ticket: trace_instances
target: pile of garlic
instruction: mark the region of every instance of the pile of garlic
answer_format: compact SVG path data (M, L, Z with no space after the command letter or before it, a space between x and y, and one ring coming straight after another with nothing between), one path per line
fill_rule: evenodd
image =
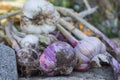
M21 18L20 27L22 31L22 32L17 31L17 29L11 23L7 24L6 29L5 29L7 37L11 40L12 44L12 48L14 48L16 52L18 65L18 69L22 75L28 76L33 74L36 73L40 73L40 75L52 76L59 75L67 75L71 74L74 69L78 70L79 71L83 71L88 70L91 65L90 64L94 61L99 66L101 66L100 63L101 60L107 63L111 62L107 59L107 58L112 56L106 56L107 52L106 47L98 38L94 37L89 37L85 35L81 32L69 24L68 22L62 21L59 14L54 6L46 0L27 0L23 8ZM59 35L56 34L54 35L50 33L54 33L56 30L60 31ZM84 39L80 41L76 39ZM110 64L114 66L112 63L110 63ZM115 60L110 59L113 61ZM70 32L71 30L72 34ZM61 35L62 32L62 37ZM77 33L82 33L80 34ZM57 26L57 30L56 29Z
M46 0L27 0L24 5L22 10L20 26L21 32L19 32L13 24L12 22L7 22L5 30L6 34L10 41L10 44L12 47L16 52L18 68L18 70L22 77L23 76L28 76L32 75L37 72L39 73L41 72L40 69L39 60L41 55L47 46L55 42L56 41L58 41L56 37L53 35L48 33L55 31L56 27L55 25L57 24L60 17L59 13L57 11L53 5Z

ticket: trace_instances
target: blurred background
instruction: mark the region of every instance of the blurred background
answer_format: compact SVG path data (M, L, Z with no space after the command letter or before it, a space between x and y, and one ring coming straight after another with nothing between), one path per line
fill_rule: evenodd
M120 0L88 0L89 3L91 7L99 6L98 7L98 8L96 12L91 15L86 16L85 19L95 26L104 33L110 38L116 37L120 37L120 25L119 27L120 23ZM83 1L84 0L47 0L49 1L55 5L58 6L66 7L74 9L75 11L79 13L80 12L87 9ZM16 10L21 8L25 1L26 0L0 0L0 15L7 13L11 11ZM1 23L3 23L7 20L2 20ZM17 16L14 18L19 18L21 16ZM18 19L15 19L17 24L17 22L20 22L16 20Z

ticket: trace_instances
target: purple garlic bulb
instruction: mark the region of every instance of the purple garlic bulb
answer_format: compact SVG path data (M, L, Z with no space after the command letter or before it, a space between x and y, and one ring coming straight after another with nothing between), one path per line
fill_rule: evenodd
M41 70L43 73L43 75L53 76L54 75L69 75L73 70L73 69L77 62L77 58L75 52L74 54L74 50L68 43L64 42L59 41L55 42L47 47L44 51L42 55L40 57L39 61Z
M78 59L82 60L82 63L79 65L77 65L76 69L80 71L84 71L88 69L89 67L89 65L92 59L93 58L97 55L103 53L107 52L106 51L106 47L105 46L98 38L94 37L88 37L80 41L78 41L78 42L74 49L75 49L75 53L77 54L78 58Z

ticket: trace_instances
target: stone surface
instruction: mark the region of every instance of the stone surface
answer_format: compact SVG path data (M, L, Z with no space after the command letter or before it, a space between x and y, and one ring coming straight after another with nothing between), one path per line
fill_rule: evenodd
M120 47L120 38L114 38L112 39L111 39L116 45Z
M17 69L16 63L16 59L14 50L4 45L0 44L0 80L18 80Z
M91 69L86 72L74 72L69 76L64 76L50 77L43 77L29 78L21 78L18 80L114 80L113 72L111 68L109 67L104 67L100 68L95 68Z

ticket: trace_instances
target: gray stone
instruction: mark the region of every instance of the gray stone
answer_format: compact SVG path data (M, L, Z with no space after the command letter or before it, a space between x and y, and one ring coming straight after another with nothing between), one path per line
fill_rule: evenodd
M0 80L18 80L17 69L16 62L16 58L14 50L4 45L0 44Z
M27 78L19 78L19 80L114 80L113 72L111 68L112 67L103 67L99 68L94 68L87 70L89 71L83 72L73 72L71 75L67 76L63 76L49 77L41 77Z

